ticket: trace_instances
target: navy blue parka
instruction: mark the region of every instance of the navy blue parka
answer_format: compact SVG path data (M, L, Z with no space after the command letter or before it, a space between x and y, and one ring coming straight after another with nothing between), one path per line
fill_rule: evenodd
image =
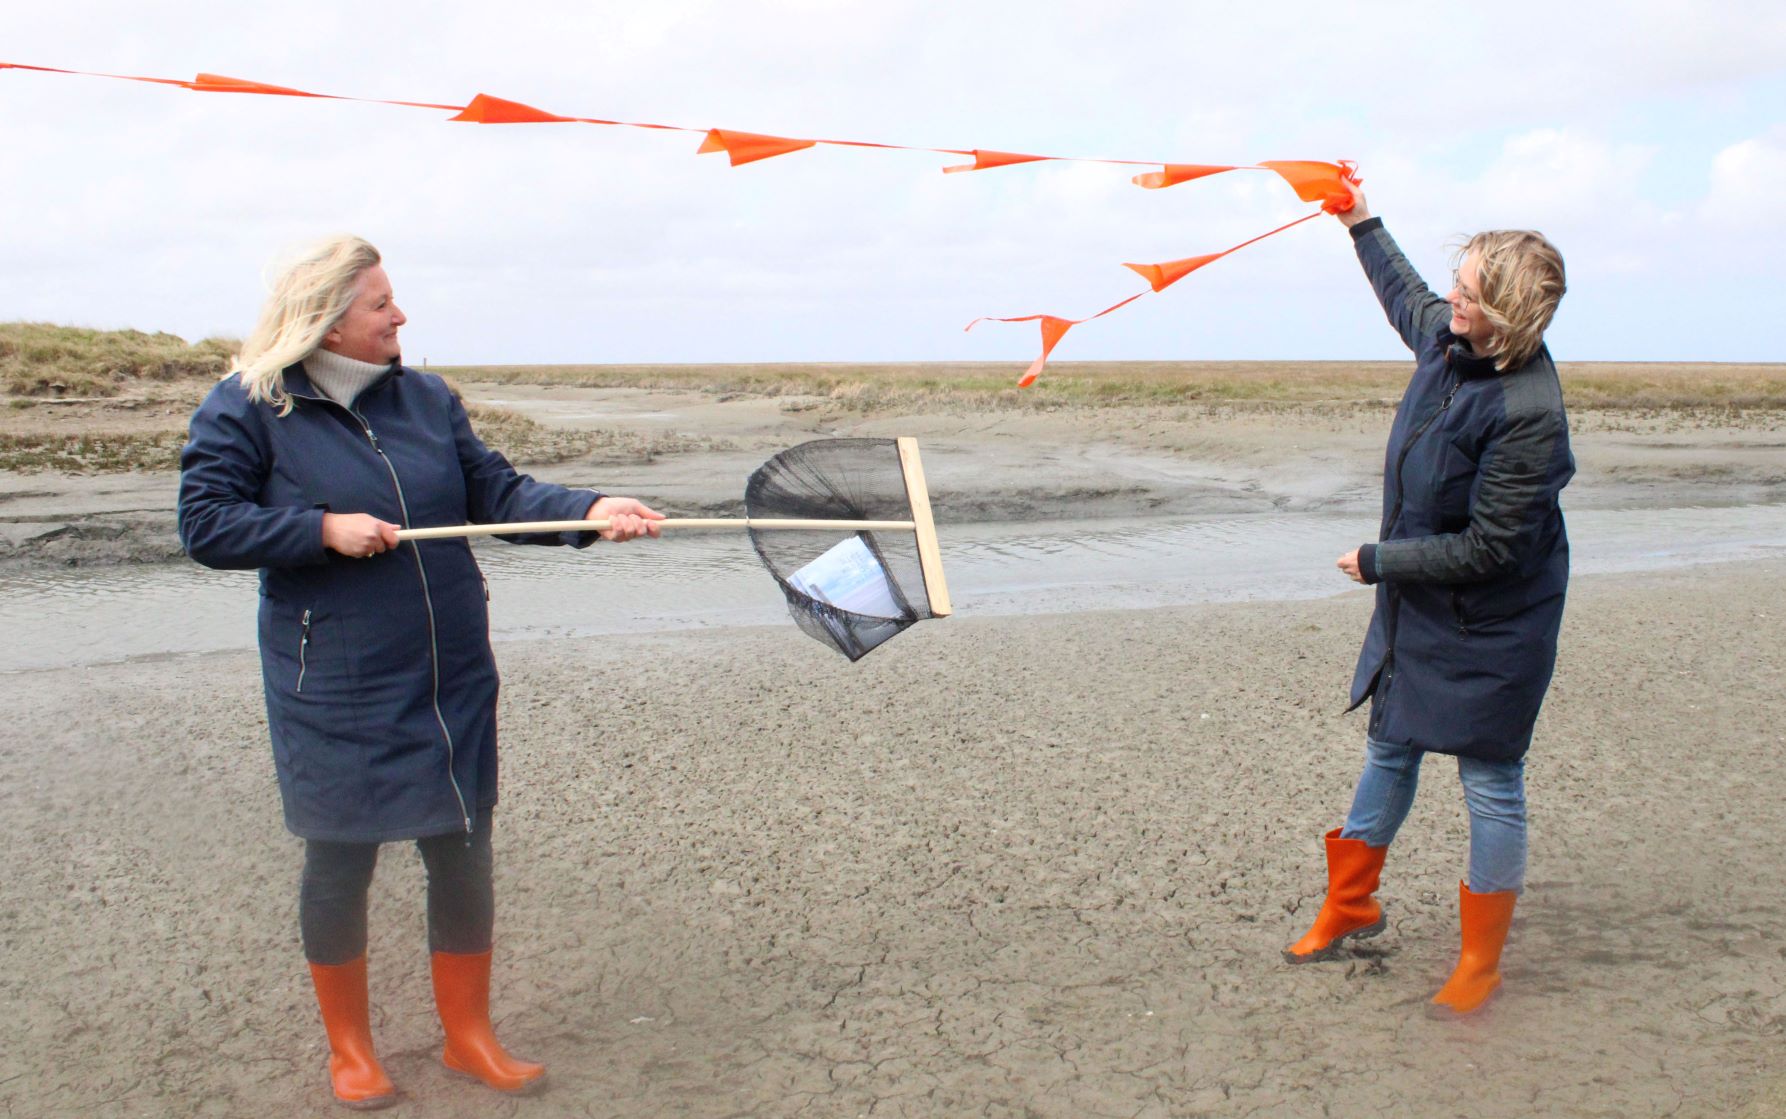
M1523 758L1554 666L1569 569L1569 553L1559 495L1575 472L1561 390L1549 351L1542 348L1522 366L1503 373L1450 332L1451 306L1422 281L1376 217L1352 227L1358 257L1391 323L1416 356L1416 368L1395 414L1386 452L1380 541L1360 548L1360 572L1376 589L1376 603L1350 690L1353 708L1370 698L1369 736L1381 742L1494 761Z
M406 528L509 521L582 519L599 493L532 481L475 437L461 402L439 377L396 365L347 407L322 396L296 364L282 374L292 411L250 400L238 375L218 383L193 415L182 459L178 528L188 554L210 568L260 570L259 640L269 727L287 827L304 839L375 842L470 830L479 810L497 803L497 673L488 637L487 586L466 539L408 542L375 557L349 558L322 547L323 513L367 513ZM511 537L531 544L590 543L593 533Z

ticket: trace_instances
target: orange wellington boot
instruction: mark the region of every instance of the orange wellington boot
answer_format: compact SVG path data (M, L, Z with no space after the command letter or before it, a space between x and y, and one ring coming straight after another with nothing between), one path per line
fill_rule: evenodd
M1341 829L1334 829L1325 835L1329 884L1327 896L1310 930L1282 954L1287 961L1296 964L1331 959L1337 956L1343 941L1349 937L1365 938L1374 936L1387 927L1382 908L1374 898L1388 847L1371 847L1361 840L1340 838Z
M1460 882L1460 918L1462 947L1459 960L1451 976L1432 999L1433 1013L1439 1017L1455 1017L1471 1013L1483 1005L1500 987L1502 982L1498 967L1517 898L1515 890L1477 894L1469 890L1466 883Z
M448 1070L476 1079L498 1091L514 1094L528 1094L545 1086L546 1070L543 1065L517 1060L506 1052L494 1035L489 1013L491 951L473 954L433 953L431 957L433 982L437 1006L446 1036L442 1059Z
M331 1052L329 1064L332 1086L338 1103L354 1110L373 1110L389 1106L396 1101L396 1091L374 1054L370 1025L366 956L342 965L309 964Z

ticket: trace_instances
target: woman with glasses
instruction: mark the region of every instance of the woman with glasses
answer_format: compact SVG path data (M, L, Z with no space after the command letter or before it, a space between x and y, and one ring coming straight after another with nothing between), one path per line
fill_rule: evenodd
M1560 384L1543 336L1565 291L1564 263L1556 249L1535 231L1477 233L1459 251L1452 291L1443 299L1425 285L1355 186L1353 208L1337 216L1350 230L1358 256L1390 322L1416 356L1416 367L1396 412L1388 440L1380 536L1336 561L1347 577L1376 588L1376 603L1352 683L1352 708L1370 699L1365 762L1345 825L1326 834L1329 891L1311 929L1283 954L1291 964L1334 958L1347 938L1374 936L1385 928L1382 906L1373 898L1388 846L1412 804L1421 762L1428 752L1455 755L1470 820L1468 878L1460 884L1461 955L1454 971L1431 1001L1438 1016L1468 1014L1483 1005L1502 985L1498 964L1526 867L1526 820L1523 768L1536 717L1552 674L1568 576L1568 547L1558 495L1575 472Z

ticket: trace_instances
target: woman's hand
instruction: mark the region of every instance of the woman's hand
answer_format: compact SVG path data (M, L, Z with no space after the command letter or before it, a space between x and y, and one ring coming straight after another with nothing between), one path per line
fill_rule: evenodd
M593 503L585 516L586 520L608 520L608 527L597 532L602 540L622 542L642 536L659 537L661 530L655 522L664 520L664 515L652 509L635 499L624 497L604 496Z
M1350 193L1352 201L1351 207L1336 214L1340 222L1349 229L1372 216L1367 207L1364 193L1358 184L1350 179L1341 178Z
M1337 559L1337 565L1339 570L1358 583L1363 584L1365 581L1360 568L1359 558L1361 549L1356 548Z
M366 558L398 547L397 525L383 521L368 514L345 514L323 513L322 536L324 547L353 558Z

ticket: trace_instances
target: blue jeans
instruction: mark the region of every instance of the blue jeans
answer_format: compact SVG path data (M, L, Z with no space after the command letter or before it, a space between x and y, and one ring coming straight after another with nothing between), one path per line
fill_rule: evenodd
M1468 885L1472 893L1519 891L1523 885L1527 848L1527 823L1523 777L1524 761L1494 762L1458 757L1458 769L1471 822ZM1367 757L1341 837L1362 840L1369 846L1388 846L1411 808L1425 751L1367 740Z

